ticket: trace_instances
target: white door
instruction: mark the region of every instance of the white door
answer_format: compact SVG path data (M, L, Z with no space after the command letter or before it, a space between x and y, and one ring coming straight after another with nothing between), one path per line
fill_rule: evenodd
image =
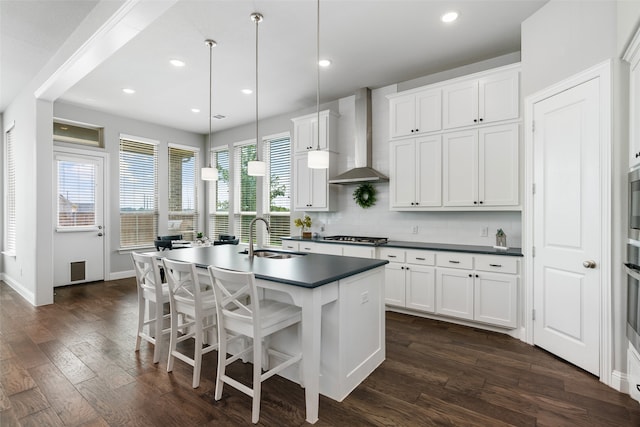
M474 130L443 134L443 206L478 206L478 132Z
M103 226L104 204L104 162L103 157L57 152L54 157L54 184L56 188L56 201L54 211L56 222L53 257L54 267L54 287L71 284L104 280L104 230Z
M533 343L594 374L599 376L600 308L600 264L601 230L599 138L599 79L594 79L533 104L534 133L533 138L535 195L534 199L534 239L535 255L533 259L535 320Z
M442 202L442 158L441 137L438 135L419 138L416 142L415 164L416 176L414 179L418 186L417 192L417 206L424 207L441 206ZM396 164L396 168L405 168L410 167L408 162L404 164Z
M392 142L390 147L391 155L392 178L390 181L391 207L393 208L414 206L416 201L416 168L417 162L415 150L415 143L413 139Z

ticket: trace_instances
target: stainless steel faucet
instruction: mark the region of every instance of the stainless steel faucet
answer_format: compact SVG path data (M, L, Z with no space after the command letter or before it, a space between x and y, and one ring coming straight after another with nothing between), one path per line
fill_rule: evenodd
M254 255L253 238L254 223L255 225L256 221L260 220L264 222L266 226L267 232L270 233L270 226L266 219L262 217L256 217L250 222L249 237L249 248L248 252L249 256L249 259L253 259Z

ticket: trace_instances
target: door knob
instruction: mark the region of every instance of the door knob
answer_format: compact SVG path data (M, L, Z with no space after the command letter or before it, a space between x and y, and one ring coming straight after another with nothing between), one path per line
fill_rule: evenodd
M98 233L98 236L101 236L99 237L103 236L103 233L99 232L101 233Z
M586 268L590 268L592 269L596 267L596 262L592 260L588 260L583 262L583 266Z

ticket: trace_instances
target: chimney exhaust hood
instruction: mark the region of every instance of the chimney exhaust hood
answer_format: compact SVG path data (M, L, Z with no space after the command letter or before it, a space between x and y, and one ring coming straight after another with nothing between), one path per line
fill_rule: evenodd
M372 115L371 106L371 91L368 87L357 90L355 97L355 167L329 180L329 184L339 184L343 185L367 182L373 183L380 182L388 182L388 177L372 168L372 130L371 119Z

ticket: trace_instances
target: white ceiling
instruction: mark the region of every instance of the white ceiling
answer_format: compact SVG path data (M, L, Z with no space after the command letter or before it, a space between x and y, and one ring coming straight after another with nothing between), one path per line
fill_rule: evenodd
M214 51L213 114L223 114L227 119L214 121L214 131L252 122L255 118L255 97L239 91L255 85L255 24L248 18L253 11L263 13L264 20L259 27L259 85L260 117L264 118L314 106L316 101L316 2L312 0L222 0L210 1L180 0L172 8L63 95L60 100L115 114L205 134L208 128L208 50L203 41L209 37L219 42ZM321 56L333 60L332 66L321 71L321 103L352 94L359 87L376 88L491 58L520 50L520 23L541 7L548 0L468 0L464 1L346 0L321 0ZM4 110L17 93L37 72L98 2L94 0L48 1L0 1L1 46L0 85L0 111ZM459 11L460 18L452 24L443 24L438 18L449 9ZM168 62L172 57L186 61L186 67L176 69ZM125 87L135 88L135 95L126 95L120 90ZM189 110L195 106L203 111L196 115Z

